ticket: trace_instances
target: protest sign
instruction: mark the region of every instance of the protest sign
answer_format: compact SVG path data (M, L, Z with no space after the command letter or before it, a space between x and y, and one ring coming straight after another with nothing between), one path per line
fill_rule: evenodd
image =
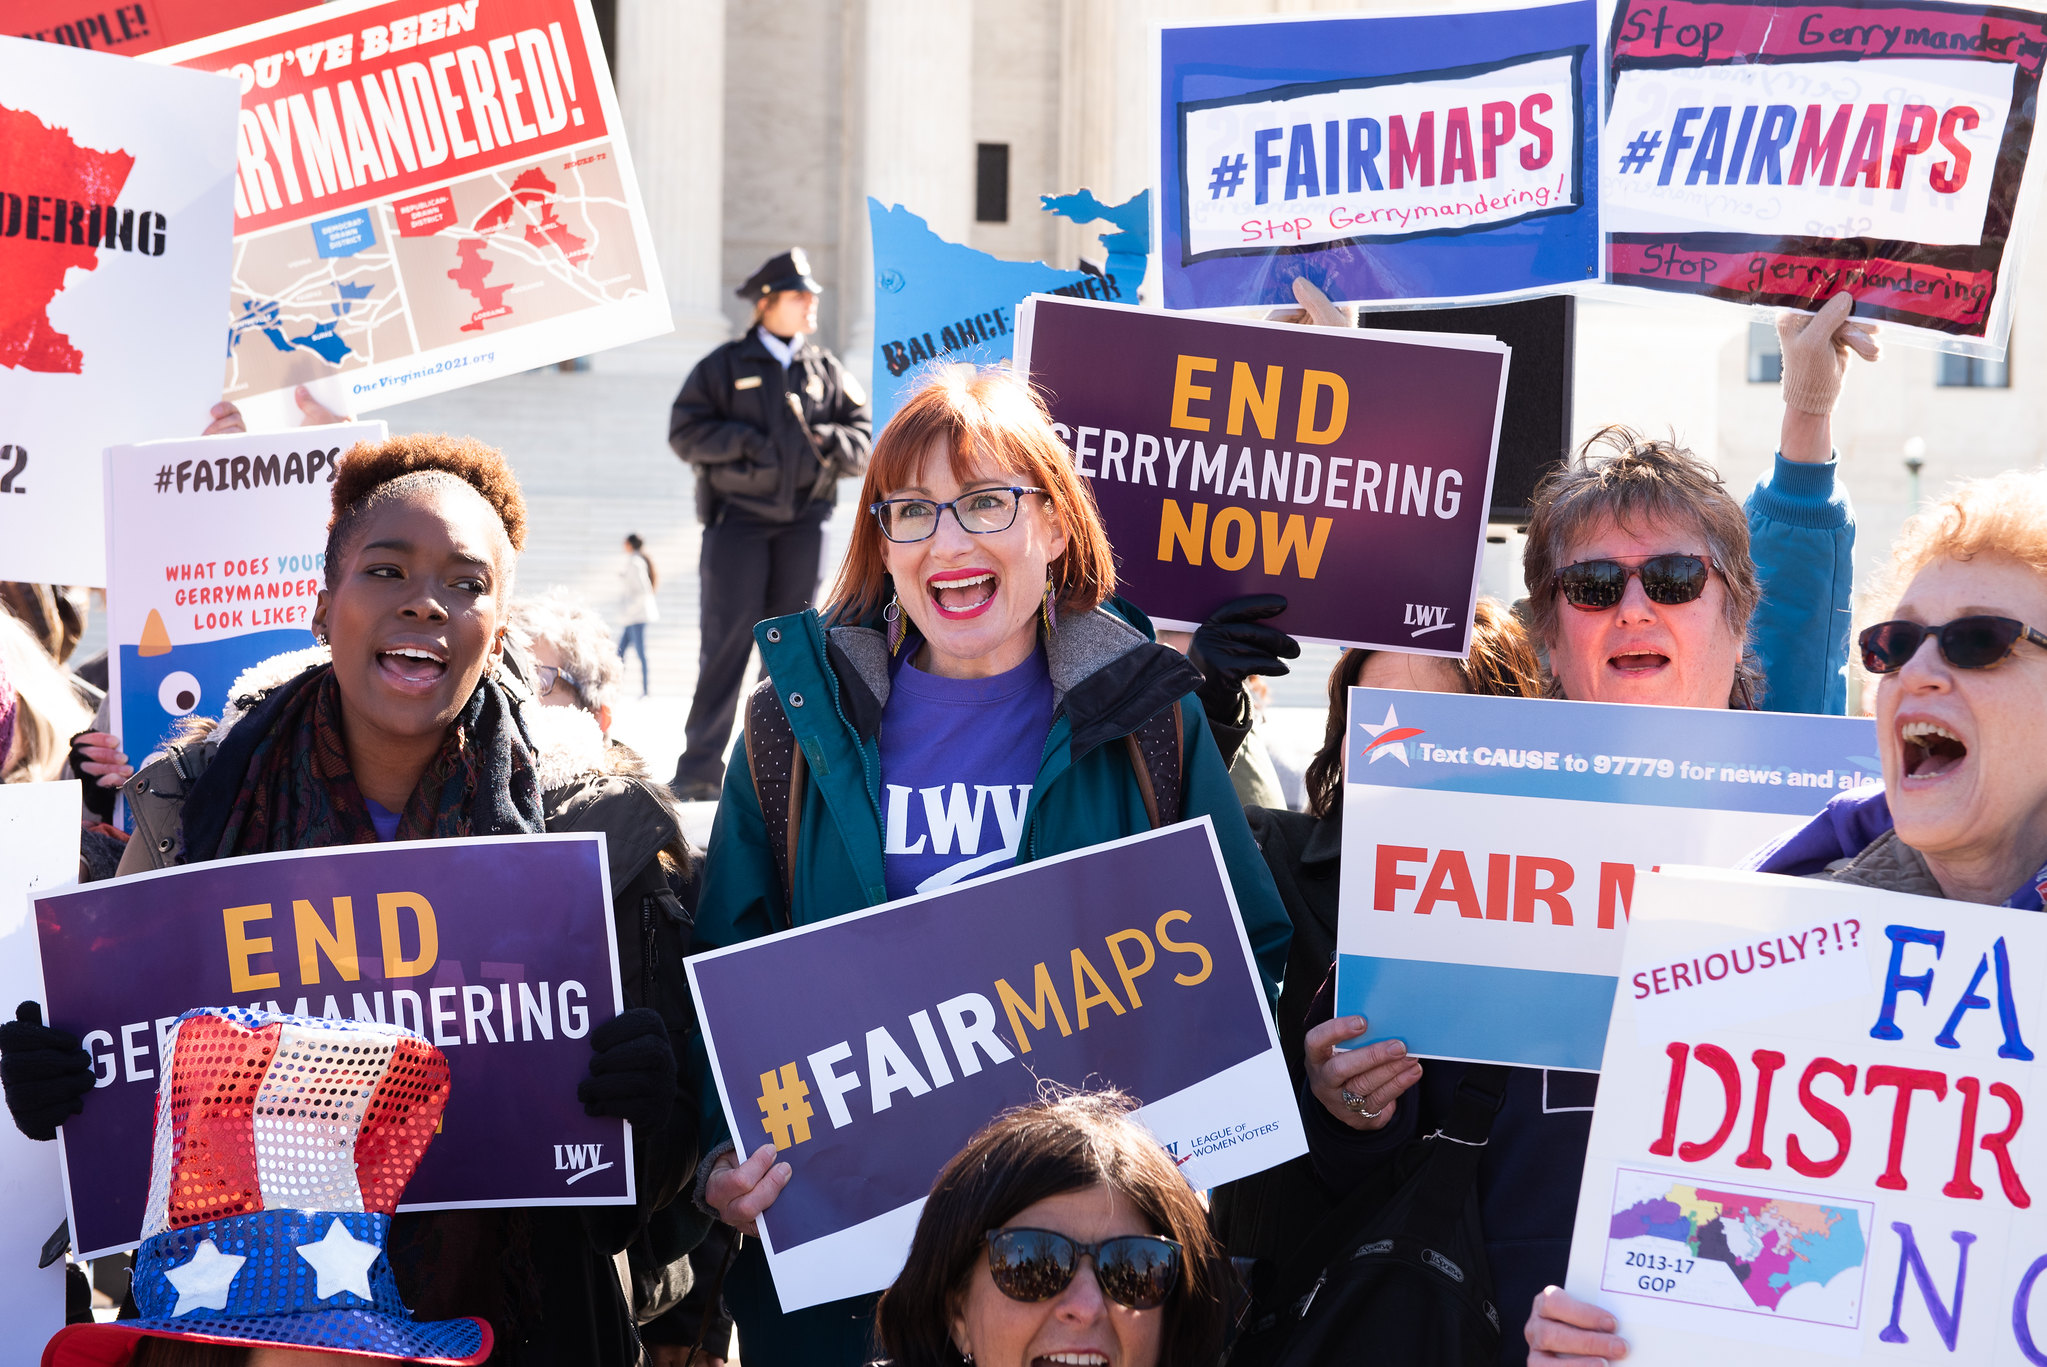
M1614 1312L1635 1364L1727 1361L1765 1347L1772 1363L2038 1363L2047 1340L2047 1226L2030 1207L2047 1165L2047 1144L2021 1123L2040 1093L2041 985L2047 969L2047 920L2028 912L1789 878L1686 869L1642 878L1613 1009L1571 1247L1567 1289Z
M401 1209L624 1204L634 1199L629 1131L624 1122L587 1117L575 1094L590 1062L590 1028L623 1009L603 837L566 834L405 842L253 856L157 871L36 898L35 913L51 1024L79 1035L93 1058L98 1086L60 1133L73 1241L84 1257L137 1244L148 1186L151 1124L161 1050L180 1013L194 1007L240 1005L300 1015L384 1021L413 1029L448 1053L453 1088L439 1136L411 1182Z
M105 455L106 515L109 540L107 605L113 729L129 755L140 758L160 748L180 718L195 713L219 715L234 679L259 661L313 645L311 617L324 581L326 526L331 511L330 486L341 455L358 442L383 440L387 426L378 422L314 428L292 436L237 434L109 448Z
M1339 904L1337 1011L1369 1018L1371 1039L1400 1037L1415 1055L1577 1070L1597 1069L1638 873L1669 862L1728 866L1878 772L1871 720L1721 709L1674 708L1353 688L1350 695L1345 758L1343 881Z
M1218 606L1245 593L1283 593L1289 608L1272 622L1299 639L1452 656L1467 652L1508 364L1508 348L1490 339L1204 319L1037 296L1018 309L1017 363L1044 390L1055 425L1092 489L1118 558L1119 590L1162 626L1191 630Z
M226 388L257 428L297 425L292 388L302 382L330 409L353 414L668 332L671 320L589 0L466 0L429 6L412 0L346 0L149 55L148 59L234 74L242 93Z
M1340 301L1465 300L1583 285L1599 276L1599 100L1596 7L1588 0L1430 14L1276 19L1164 26L1160 39L1160 241L1167 308L1293 303L1291 281L1303 276Z
M11 1123L0 1125L0 1264L9 1270L0 1280L0 1321L9 1331L0 1337L0 1367L30 1367L39 1362L41 1345L66 1321L63 1261L42 1268L44 1245L65 1218L59 1161L55 1145L30 1140ZM16 1002L44 1000L29 899L34 891L75 884L79 872L80 784L74 782L0 784L0 1007L11 1020Z
M2012 230L2032 140L2034 102L2047 49L2047 16L2029 10L1914 0L1838 0L1805 8L1727 0L1620 0L1611 32L1605 195L1611 278L1614 284L1756 304L1811 310L1842 289L1856 295L1856 313L1933 338L1967 339L2001 358L2009 325Z
M1111 249L1105 271L1057 269L1039 262L1008 261L939 237L924 220L899 204L887 209L877 199L868 198L875 268L872 422L876 432L885 426L931 362L999 363L1011 358L1017 304L1033 292L1134 304L1145 267L1149 190L1120 205L1104 206L1086 189L1070 196L1042 196L1046 211L1080 222L1113 221L1120 230L1103 238Z
M723 1109L738 1147L749 1152L771 1138L795 1174L759 1225L782 1307L787 1311L887 1287L902 1265L928 1188L945 1163L999 1111L1037 1099L1040 1082L1121 1087L1144 1102L1136 1117L1159 1138L1194 1187L1205 1188L1274 1166L1306 1151L1293 1091L1212 827L1203 819L1041 860L950 888L691 958L687 964Z
M319 0L127 0L111 4L105 0L10 0L6 21L9 32L20 37L131 56L226 31L309 6Z
M230 265L234 177L235 88L215 75L149 67L102 53L0 36L0 579L82 585L105 585L100 453L110 444L200 431L219 396L220 308Z

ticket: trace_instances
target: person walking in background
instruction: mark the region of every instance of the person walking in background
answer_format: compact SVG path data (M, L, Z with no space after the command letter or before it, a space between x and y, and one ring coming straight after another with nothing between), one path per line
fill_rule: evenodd
M823 524L834 504L838 479L864 473L872 439L866 394L834 355L807 340L817 327L817 297L822 291L799 247L766 261L737 291L754 305L754 324L746 335L711 352L692 371L671 409L670 446L696 470L697 512L705 528L700 561L701 641L697 681L672 788L684 800L716 800L721 791L725 756L757 621L804 611L812 604L819 576Z
M658 569L643 548L643 539L636 533L629 533L623 543L627 556L625 565L621 569L623 630L617 647L620 661L627 661L629 648L638 649L642 674L642 698L648 696L650 689L645 637L645 625L660 619L656 591L658 587Z

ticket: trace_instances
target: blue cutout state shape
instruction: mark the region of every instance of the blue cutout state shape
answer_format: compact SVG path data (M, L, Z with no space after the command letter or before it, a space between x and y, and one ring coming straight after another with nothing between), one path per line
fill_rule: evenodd
M1121 231L1103 237L1109 256L1106 270L1061 270L1039 262L1008 261L938 236L921 217L900 205L889 207L869 198L875 269L875 328L872 410L873 426L879 432L914 387L923 368L934 362L1000 363L1012 358L1016 304L1034 292L1134 304L1144 270L1149 231L1148 190L1120 205L1104 205L1087 189L1070 196L1041 196L1045 209L1080 222L1109 221Z

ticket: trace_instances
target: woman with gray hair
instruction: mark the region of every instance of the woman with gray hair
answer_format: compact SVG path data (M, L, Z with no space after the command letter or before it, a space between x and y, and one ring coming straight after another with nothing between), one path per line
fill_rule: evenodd
M533 662L537 699L543 705L581 708L596 718L599 729L608 736L624 668L621 658L614 653L608 627L600 615L558 587L540 599L521 602L513 610L511 625L515 638Z

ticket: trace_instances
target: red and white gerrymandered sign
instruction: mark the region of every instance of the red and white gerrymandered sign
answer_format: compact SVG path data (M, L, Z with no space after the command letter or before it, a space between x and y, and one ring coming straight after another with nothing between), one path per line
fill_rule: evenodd
M588 0L344 0L161 52L148 59L230 74L240 86L235 258L228 304L226 392L258 422L293 423L292 387L304 382L333 409L356 413L667 332L670 315Z
M2032 110L2047 49L2047 15L2014 9L1908 0L1789 5L1703 0L1621 0L1611 28L1604 196L1611 279L1618 284L1809 310L1843 288L1856 294L1860 315L2002 350L2009 323L2007 252L2032 138Z

